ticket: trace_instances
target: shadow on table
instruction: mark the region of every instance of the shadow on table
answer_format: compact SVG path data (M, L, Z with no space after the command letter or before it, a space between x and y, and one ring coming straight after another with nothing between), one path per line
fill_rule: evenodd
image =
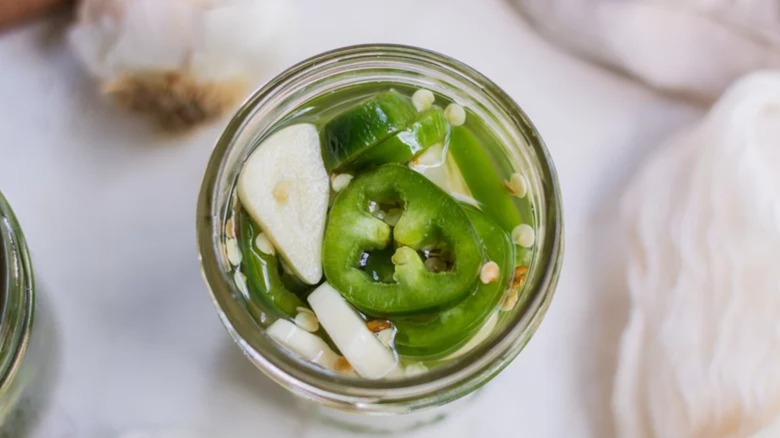
M579 392L586 395L587 399L581 402L589 420L592 436L601 437L616 437L612 415L611 402L622 331L626 324L630 305L625 279L625 267L624 252L619 249L622 236L615 236L615 229L606 221L603 227L594 227L587 246L593 249L585 265L588 270L599 274L591 276L594 282L589 290L593 293L587 313L585 326L589 327L587 341L580 343L578 347L584 349L577 355L582 358L579 381L584 390ZM606 209L605 214L612 214L612 209Z
M221 356L220 363L221 380L230 385L253 394L259 397L270 398L285 408L291 408L296 405L296 399L292 394L265 375L256 367L252 363L236 344L232 342L225 342Z
M602 176L602 186L612 188L603 192L591 211L587 223L588 232L583 242L589 253L583 264L594 279L588 290L594 295L589 297L590 305L586 310L587 342L580 342L578 356L582 358L580 381L587 398L580 403L586 411L591 424L591 436L604 437L617 436L611 407L615 375L617 371L621 336L628 320L630 308L630 300L627 281L628 231L620 218L623 193L643 164L670 136L696 119L696 112L688 108L681 108L672 112L651 108L639 117L635 132L622 146L625 156L615 157L609 172Z
M220 385L221 401L220 409L226 411L215 415L211 422L216 422L221 429L228 425L232 437L254 436L260 429L265 436L302 436L308 428L310 414L301 400L265 375L253 365L236 344L227 340L219 351L215 382Z
M29 344L22 363L11 385L2 396L0 411L3 411L3 423L0 429L0 438L22 438L39 436L40 423L50 407L59 374L61 360L60 349L60 340L56 329L57 323L48 299L38 289L36 299L34 321ZM11 409L6 414L5 409Z

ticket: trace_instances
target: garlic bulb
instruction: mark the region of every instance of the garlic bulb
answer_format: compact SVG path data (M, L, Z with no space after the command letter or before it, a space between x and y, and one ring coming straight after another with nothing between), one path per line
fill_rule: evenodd
M69 41L76 54L92 75L100 79L103 92L125 107L152 115L166 128L185 128L220 115L245 93L247 86L256 83L270 60L280 50L292 14L287 0L83 0L79 7L77 24L70 30Z
M628 266L631 313L622 341L613 402L619 437L721 437L776 436L780 422L780 272L780 84L780 72L762 72L743 78L724 95L702 123L664 147L645 167L626 194L624 219L632 231Z

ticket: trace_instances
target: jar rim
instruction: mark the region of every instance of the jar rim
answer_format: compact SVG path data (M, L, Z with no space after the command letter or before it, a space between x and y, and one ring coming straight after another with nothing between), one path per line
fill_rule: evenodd
M17 219L4 195L0 191L0 250L2 257L0 264L2 271L0 278L0 353L0 395L4 394L12 383L23 361L30 340L34 310L34 277L27 244Z
M205 173L197 208L197 236L203 275L223 324L254 364L274 380L296 393L333 407L371 412L406 412L454 400L472 391L500 372L520 351L536 329L548 307L556 285L563 253L563 225L560 194L556 172L550 155L532 123L516 103L494 83L472 68L448 56L417 47L388 44L368 44L340 48L317 55L292 66L254 92L244 103L227 126L214 149ZM267 97L308 74L324 71L335 64L394 58L398 61L433 66L455 77L478 85L479 90L508 115L508 121L523 137L524 142L534 153L546 184L544 237L540 246L537 262L548 266L529 292L530 304L526 312L519 312L506 327L503 334L454 360L459 366L442 365L422 375L396 380L369 380L330 375L284 351L244 320L249 313L235 314L237 304L233 298L238 292L229 273L222 267L219 251L222 233L219 227L225 212L220 210L217 201L220 177L226 172L224 158L259 106L263 105Z

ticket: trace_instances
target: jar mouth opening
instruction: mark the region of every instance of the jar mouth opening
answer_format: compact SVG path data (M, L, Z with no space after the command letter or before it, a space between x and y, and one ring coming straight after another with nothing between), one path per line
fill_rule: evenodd
M255 364L274 380L296 393L335 407L374 412L384 411L393 406L408 411L459 398L475 389L495 375L516 356L536 329L550 302L560 269L563 230L560 196L556 173L546 148L528 118L511 98L497 86L475 70L445 55L409 46L376 44L345 47L315 56L290 68L257 90L242 106L230 122L216 145L205 174L198 203L197 232L203 274L222 322L235 340ZM545 202L544 223L540 225L544 232L534 263L541 268L533 283L527 286L528 302L527 310L513 314L501 333L461 356L422 375L394 380L368 380L330 374L294 356L268 338L238 301L239 293L233 282L220 248L222 237L221 226L227 215L223 198L229 197L232 184L226 181L231 168L242 164L240 160L230 160L227 156L235 147L246 148L253 143L240 144L239 136L251 128L250 120L263 105L272 106L275 95L300 85L303 78L323 78L340 68L349 68L356 63L380 62L390 60L436 70L438 74L466 83L505 115L506 121L534 155L543 185L539 191Z
M0 395L4 393L13 380L25 355L31 332L34 308L34 292L33 275L26 241L15 216L4 196L0 192Z

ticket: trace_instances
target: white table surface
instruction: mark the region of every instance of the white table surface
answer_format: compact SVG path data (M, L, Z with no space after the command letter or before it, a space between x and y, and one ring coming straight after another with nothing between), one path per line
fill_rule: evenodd
M195 243L195 202L204 167L224 119L190 135L171 138L102 101L61 38L66 18L58 17L0 34L0 187L16 211L32 249L38 279L56 319L59 359L53 365L58 372L50 403L36 437L109 437L132 431L149 431L151 436L182 436L199 432L207 436L312 437L340 435L306 418L296 409L291 396L260 374L243 358L218 321L199 272ZM609 403L615 354L627 307L618 254L619 235L614 234L620 192L647 153L666 136L700 116L702 110L660 96L635 83L560 52L532 32L508 4L501 1L401 0L390 2L298 0L297 22L290 50L268 65L272 73L305 57L343 45L367 42L398 42L426 47L457 57L492 78L520 103L540 130L557 164L565 206L567 250L561 282L547 318L524 352L486 389L474 407L442 424L407 436L424 437L603 437L612 435Z

